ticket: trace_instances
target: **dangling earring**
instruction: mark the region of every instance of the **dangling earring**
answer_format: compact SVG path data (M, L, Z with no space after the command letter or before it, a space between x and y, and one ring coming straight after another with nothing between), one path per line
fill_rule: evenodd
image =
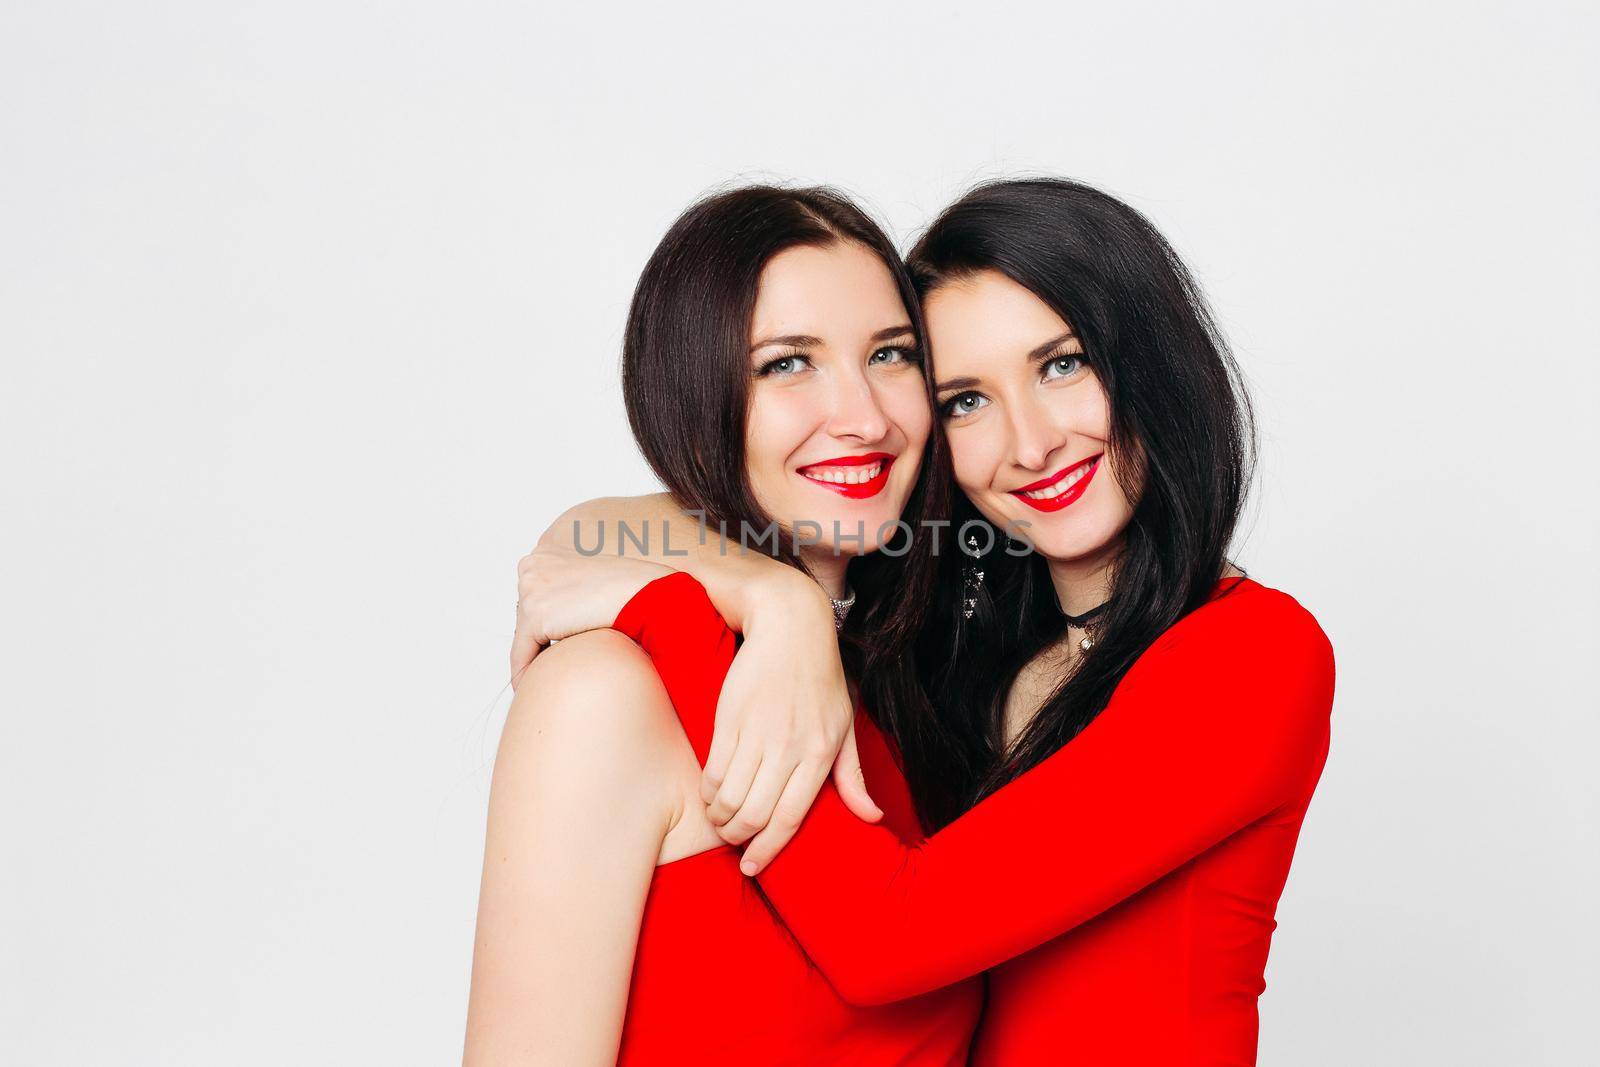
M984 578L984 572L974 564L970 563L963 567L963 596L962 619L970 619L974 613L977 602L977 595ZM966 554L977 559L977 540L975 535L969 535Z

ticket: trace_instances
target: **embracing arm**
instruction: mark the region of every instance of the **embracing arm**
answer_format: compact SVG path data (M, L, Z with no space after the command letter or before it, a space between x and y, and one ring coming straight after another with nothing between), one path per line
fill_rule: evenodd
M650 879L674 815L674 795L661 753L682 742L662 684L640 650L616 634L597 631L563 643L532 667L507 716L493 774L466 1032L464 1065L599 1064L615 1062L640 922Z
M798 641L819 665L812 673L836 673L839 693L846 689L832 628L832 613L827 594L804 572L755 549L746 550L680 509L667 493L640 496L597 498L568 509L543 533L535 550L518 561L519 604L541 609L533 619L520 612L510 660L514 679L549 638L607 625L628 597L664 568L693 575L727 623L749 641L760 642L770 630L774 641ZM594 595L569 585L561 589L564 603L552 604L540 596L547 572L581 560L594 564L581 570L586 583L598 574L608 582ZM619 581L627 586L625 595L618 598Z
M845 998L866 1004L901 999L951 983L1023 953L1101 913L1235 832L1310 795L1326 754L1333 679L1332 651L1313 618L1284 594L1259 588L1208 604L1169 630L1129 672L1109 707L1075 740L917 847L852 817L826 788L786 850L759 876L762 888L813 960ZM618 623L653 655L670 650L674 659L727 656L721 619L688 580L653 582ZM680 715L704 714L704 679L674 702Z
M853 735L854 709L845 678L827 594L806 573L727 540L681 509L666 495L600 498L568 510L546 531L537 548L518 563L519 613L510 659L514 681L543 643L609 624L625 602L645 584L669 569L692 575L746 641L722 688L710 751L704 755L701 795L725 842L745 843L750 861L762 866L787 843L830 771L844 803L861 818L875 822L882 814L866 791Z
M745 550L679 507L667 493L627 497L604 497L584 502L563 513L541 536L539 546L575 551L592 556L626 556L643 559L693 575L702 585L711 601L733 629L747 637L762 624L793 610L813 610L820 615L829 612L826 594L802 572L778 562L760 550Z

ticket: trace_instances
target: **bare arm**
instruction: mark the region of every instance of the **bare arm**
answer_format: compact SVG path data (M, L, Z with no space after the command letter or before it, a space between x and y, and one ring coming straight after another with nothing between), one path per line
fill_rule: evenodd
M731 627L748 637L752 623L759 623L781 597L790 608L808 605L821 609L828 607L825 593L801 572L776 561L758 549L742 551L737 541L723 538L718 531L681 510L667 493L593 499L567 510L541 536L539 545L578 551L583 555L639 557L695 576Z
M875 822L882 814L866 791L853 736L854 709L839 655L830 603L817 582L755 549L745 551L679 508L667 494L600 498L567 510L544 534L535 550L519 562L519 615L511 653L513 681L545 641L590 628L608 626L627 599L655 575L641 561L690 573L745 641L721 691L711 751L701 778L701 795L726 841L748 844L747 857L759 869L787 843L830 772L844 802L859 818Z
M607 1064L615 1062L642 910L654 867L683 801L669 778L670 752L683 743L669 700L649 660L618 633L602 630L563 643L533 665L508 714L493 775L466 1031L464 1065Z

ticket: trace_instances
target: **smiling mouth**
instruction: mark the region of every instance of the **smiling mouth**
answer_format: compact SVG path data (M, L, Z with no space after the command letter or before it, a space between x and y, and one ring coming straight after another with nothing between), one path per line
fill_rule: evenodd
M799 468L797 473L818 485L853 499L866 498L877 494L886 485L888 472L895 458L892 454L879 452L863 456L839 458Z
M1063 470L1045 479L1011 491L1012 495L1038 510L1053 511L1066 507L1082 496L1099 465L1102 455L1096 455Z

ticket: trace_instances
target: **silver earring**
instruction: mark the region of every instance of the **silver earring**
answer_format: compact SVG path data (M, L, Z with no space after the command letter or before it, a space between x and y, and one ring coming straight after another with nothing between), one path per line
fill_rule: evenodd
M975 611L978 593L984 578L984 572L969 562L963 569L963 584L962 619L970 619ZM977 558L977 540L975 535L969 535L967 542L967 555Z

